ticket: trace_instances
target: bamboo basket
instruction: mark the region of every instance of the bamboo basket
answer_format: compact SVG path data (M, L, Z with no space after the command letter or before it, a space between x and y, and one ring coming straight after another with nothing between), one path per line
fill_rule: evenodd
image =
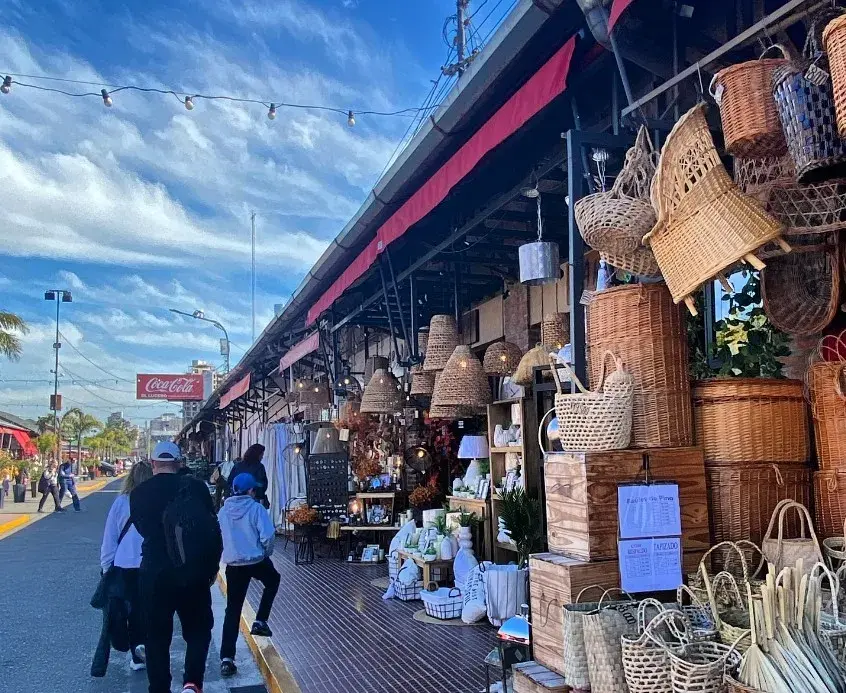
M629 253L610 253L600 252L600 259L614 267L631 273L632 275L643 278L653 279L662 277L660 268L651 249L642 246Z
M816 515L816 523L821 535L825 537L843 537L844 525L846 521L846 467L839 470L814 472L814 496Z
M666 649L655 641L662 637L660 631L667 630L678 639L680 647L689 641L688 626L685 615L681 612L674 610L666 610L661 603L653 599L643 599L638 608L637 633L621 635L621 649L623 669L629 693L659 693L671 691L670 660ZM658 613L646 624L644 614L647 607L657 608Z
M846 465L846 362L827 362L822 361L811 364L807 374L811 403L811 409L815 423L814 430L819 468L824 471L833 470Z
M777 156L786 152L787 147L772 94L772 77L774 70L787 62L785 49L781 45L770 46L781 51L783 58L762 58L733 65L718 72L711 83L722 92L712 93L719 104L726 151L736 157L758 157Z
M661 640L656 638L657 642L665 647L670 660L671 688L672 693L724 693L723 677L726 673L731 674L736 670L742 657L734 646L708 641L693 642L686 645L678 652L667 647Z
M676 304L684 301L693 315L697 312L691 295L703 284L743 260L759 270L766 266L753 253L771 241L778 243L786 252L790 248L781 238L782 226L753 199L741 193L724 168L714 145L704 113L704 104L693 108L678 121L665 141L651 193L658 219L656 225L643 240L651 247Z
M664 284L640 284L617 287L593 294L588 310L587 323L588 367L591 387L596 390L602 365L596 357L608 350L619 355L634 378L632 441L633 447L687 447L693 445L693 431L686 328L682 309L673 303L671 295Z
M696 382L693 388L693 413L697 444L704 447L706 462L742 462L752 460L772 462L807 462L810 456L808 428L802 381L759 378L719 378Z
M828 55L838 132L841 138L846 137L846 15L833 19L826 27L822 37L825 50Z

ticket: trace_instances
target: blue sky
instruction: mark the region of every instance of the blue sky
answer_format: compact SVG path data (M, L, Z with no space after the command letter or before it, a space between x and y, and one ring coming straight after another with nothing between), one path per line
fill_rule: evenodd
M42 300L45 288L71 288L75 302L63 306L62 331L69 345L62 349L62 393L101 417L118 408L137 422L178 406L139 404L133 396L136 372L185 372L193 358L220 364L218 335L211 326L171 314L167 309L202 310L229 328L234 362L251 343L249 212L256 210L258 223L257 333L270 320L275 303L283 303L330 240L357 209L399 144L410 120L359 116L353 129L338 114L282 109L272 122L261 105L200 101L190 113L174 97L121 91L107 110L99 98L74 98L15 86L0 100L0 308L20 313L31 325L20 363L0 363L0 408L33 417L46 412L51 379L54 306ZM421 105L448 52L441 35L444 19L455 10L453 0L422 0L398 3L385 0L183 0L173 1L7 0L0 29L0 72L50 76L110 84L134 84L182 91L385 111ZM512 6L511 0L478 0L477 30L483 38ZM90 87L19 78L29 83L87 92Z

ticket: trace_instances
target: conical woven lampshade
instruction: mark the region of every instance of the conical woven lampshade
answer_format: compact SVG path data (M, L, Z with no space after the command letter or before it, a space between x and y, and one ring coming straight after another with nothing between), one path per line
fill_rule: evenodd
M472 352L469 346L458 345L437 380L432 398L432 406L457 405L470 407L474 409L479 408L491 403L492 397L489 383L480 361Z
M424 357L426 354L429 336L429 328L427 327L421 329L418 333L418 354ZM423 368L422 362L411 367L411 372L414 373L422 372Z
M443 370L456 347L460 343L455 318L449 315L434 315L431 320L425 360L423 364L423 370L429 372Z
M375 372L380 369L388 370L389 366L389 362L388 358L381 356L374 356L368 358L365 364L364 380L362 381L366 384L369 384Z
M459 419L484 414L486 409L483 407L474 408L462 405L431 405L429 411L429 418L438 419ZM434 388L437 390L442 371L440 371L434 374Z
M569 315L565 313L550 313L545 315L541 324L541 343L547 346L552 350L557 351L564 347L570 340L570 334Z
M411 388L408 394L416 396L431 396L434 389L436 374L435 372L425 372L421 370L412 374Z
M483 367L485 374L492 376L504 376L512 374L517 367L522 356L522 352L518 346L509 342L496 342L487 349L484 356Z
M400 393L397 380L388 370L379 368L375 371L369 383L364 389L359 413L378 414L393 414L400 410Z

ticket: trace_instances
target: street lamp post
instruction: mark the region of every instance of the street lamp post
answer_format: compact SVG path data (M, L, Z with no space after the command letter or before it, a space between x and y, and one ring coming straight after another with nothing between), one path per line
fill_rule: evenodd
M225 367L227 374L230 369L230 343L227 331L220 322L205 317L203 311L197 310L190 313L171 308L170 312L203 321L211 324L221 330L224 334L224 338L221 342L221 352L225 357Z
M61 408L58 392L58 380L59 350L61 347L59 330L60 310L61 303L68 302L72 302L72 293L68 290L58 289L46 290L43 298L47 301L55 301L56 305L56 324L55 341L53 346L55 353L54 378L54 392L51 402L51 406L54 416L54 432L57 438L57 444L56 457L57 463L61 461L61 435L59 431L58 418L58 412Z

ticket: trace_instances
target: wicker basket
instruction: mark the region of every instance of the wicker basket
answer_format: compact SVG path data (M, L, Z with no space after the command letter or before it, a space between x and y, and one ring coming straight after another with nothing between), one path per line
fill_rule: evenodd
M569 314L565 313L550 313L545 315L541 323L541 343L553 350L558 351L570 342L570 329Z
M433 316L430 322L429 334L423 368L427 372L443 370L459 342L458 331L454 316L441 314Z
M455 348L444 369L438 376L432 396L432 405L437 406L467 406L475 409L483 407L491 403L492 397L490 385L481 363L468 346L460 345Z
M689 586L682 583L677 589L677 601L678 607L684 614L690 626L690 640L717 640L719 636L715 623L710 605L704 604ZM685 605L685 596L692 602Z
M426 614L433 618L444 620L456 619L461 617L463 605L463 597L460 590L454 587L450 588L446 587L438 588L436 583L430 583L437 589L431 591L428 589L421 592L420 597L423 601Z
M579 390L572 394L563 394L557 363L550 357L553 376L556 385L555 408L559 426L559 440L564 451L598 451L622 449L628 447L631 437L632 415L632 397L635 379L623 369L622 361L609 351L606 355L611 355L616 365L616 372L606 378L604 360L596 392L587 390L575 374L564 364L563 369Z
M665 610L662 604L653 599L644 599L638 608L638 629L636 633L621 635L621 650L624 676L629 693L659 693L671 691L670 661L666 648L656 642L661 638L661 630L668 630L680 641L679 645L687 644L689 637L688 626L684 612L673 610ZM646 624L643 614L647 606L654 606L659 613Z
M574 212L577 225L586 243L597 250L618 254L630 254L641 246L641 239L655 224L655 212L649 200L649 190L655 170L655 155L645 126L641 126L634 145L626 154L625 162L610 191L597 193L583 197L576 202Z
M794 240L792 253L771 259L761 278L761 289L764 309L771 323L785 333L808 336L818 334L834 319L838 311L841 284L839 246L836 234L831 235L807 236L804 241Z
M490 376L504 376L511 375L517 368L523 355L520 347L513 343L505 341L496 342L487 348L484 355L483 366L485 373Z
M734 646L710 641L697 641L684 646L679 653L668 649L671 667L671 684L673 693L723 693L723 678L725 673L733 673L740 663L741 655Z
M633 275L638 277L652 279L662 277L660 269L651 250L646 247L639 247L631 253L617 254L600 252L600 259L616 268L629 272Z
M829 22L823 33L823 42L825 50L828 55L838 131L841 138L846 137L846 14Z
M706 460L712 462L741 462L757 460L771 462L807 462L810 456L807 418L802 381L758 378L719 378L696 382L693 388L693 410L697 444L704 448Z
M815 423L814 428L818 463L821 470L833 470L846 465L846 363L821 362L812 363L807 372L811 402L811 408Z
M762 269L764 265L753 253L768 242L775 241L788 248L780 238L782 227L776 220L766 213L758 202L740 192L723 166L713 142L704 113L704 104L692 109L678 121L666 140L652 188L652 201L658 213L658 222L644 240L652 249L675 302L685 301L692 313L696 313L692 293L703 284L743 259L757 269Z
M633 447L685 447L693 445L693 431L686 328L682 309L673 303L671 295L664 284L639 284L613 288L593 294L588 309L587 327L588 365L591 387L596 390L602 364L597 357L608 350L620 356L634 379L632 442Z
M816 515L816 524L822 537L843 537L844 527L846 520L846 467L839 470L827 471L819 471L814 473L814 496Z
M772 75L774 70L786 63L786 52L780 45L770 47L780 49L784 58L764 58L737 64L722 70L714 76L712 83L721 93L715 97L719 103L726 151L736 157L758 157L777 156L786 152L787 147L772 94Z
M712 538L714 542L747 540L760 545L770 518L781 500L792 500L808 505L810 498L811 470L803 464L775 464L764 462L752 462L721 465L706 464L706 479ZM788 519L788 531L795 532L799 528L795 518L792 514Z

